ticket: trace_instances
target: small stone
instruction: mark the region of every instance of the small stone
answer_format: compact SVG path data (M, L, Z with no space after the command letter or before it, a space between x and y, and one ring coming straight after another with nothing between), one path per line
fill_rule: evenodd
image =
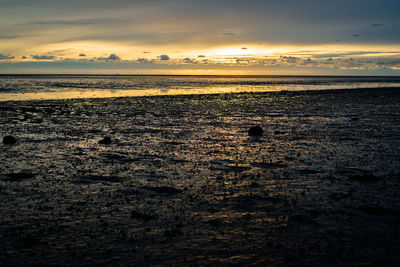
M7 145L11 145L16 143L16 139L12 136L4 136L3 139L3 144Z
M112 142L111 138L107 136L105 137L97 143L101 144L111 144Z
M378 182L384 179L381 178L383 177L378 177L372 174L365 174L363 175L356 175L348 177L352 180L353 180L361 182L367 182L371 183Z
M261 127L257 126L253 127L251 127L248 131L248 135L251 136L262 136L263 134L263 129Z
M147 214L133 210L131 213L131 219L141 219L147 222L147 221L151 220L155 218L155 216Z

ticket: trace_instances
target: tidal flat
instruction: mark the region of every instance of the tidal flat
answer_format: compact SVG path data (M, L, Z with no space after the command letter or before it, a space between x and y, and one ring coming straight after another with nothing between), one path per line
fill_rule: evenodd
M329 266L400 266L400 87L344 90L163 96L0 102L0 137L11 135L16 138L17 144L0 145L0 262L3 266L59 265L64 266L121 265L190 265ZM262 137L249 137L248 128L259 125L265 132ZM111 143L98 143L106 136L110 137Z

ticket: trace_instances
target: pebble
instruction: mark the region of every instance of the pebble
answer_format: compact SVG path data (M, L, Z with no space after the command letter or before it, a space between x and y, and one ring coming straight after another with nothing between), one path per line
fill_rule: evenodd
M3 144L7 145L11 145L16 143L16 139L12 136L4 136L3 139Z
M105 137L97 143L101 144L111 144L112 142L111 138L107 136Z
M253 127L251 127L248 131L248 135L251 136L262 136L264 131L263 130L261 127L257 126Z

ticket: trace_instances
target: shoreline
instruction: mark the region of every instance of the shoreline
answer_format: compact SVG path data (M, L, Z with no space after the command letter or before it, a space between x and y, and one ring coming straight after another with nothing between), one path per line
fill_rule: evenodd
M281 90L249 89L237 88L236 90L219 88L207 89L168 89L163 93L160 89L138 90L96 90L88 91L52 92L30 93L0 93L0 102L14 102L19 101L23 102L28 101L40 101L63 100L95 99L121 98L154 97L184 96L203 95L237 94L259 94L282 93L293 93L316 92L333 92L353 90L399 90L400 86L384 86L380 87L371 87L349 88L325 88L288 90L282 89ZM72 95L69 97L65 96L65 94ZM47 94L47 99L42 97Z

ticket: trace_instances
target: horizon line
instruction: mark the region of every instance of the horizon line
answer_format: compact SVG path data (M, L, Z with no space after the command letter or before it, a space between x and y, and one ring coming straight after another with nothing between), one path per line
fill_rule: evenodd
M400 79L400 75L361 75L328 75L330 74L325 75L319 74L311 75L307 74L303 75L283 74L267 74L263 75L257 74L99 74L88 74L76 73L78 74L60 73L56 74L52 73L41 73L43 74L35 73L9 73L11 74L4 73L0 73L0 77L5 76L44 76L42 75L51 76L120 76L124 77L133 76L146 76L150 77L153 76L180 76L197 77L195 76L202 77L213 77L217 76L224 77L250 77L248 76L255 77L399 77Z

